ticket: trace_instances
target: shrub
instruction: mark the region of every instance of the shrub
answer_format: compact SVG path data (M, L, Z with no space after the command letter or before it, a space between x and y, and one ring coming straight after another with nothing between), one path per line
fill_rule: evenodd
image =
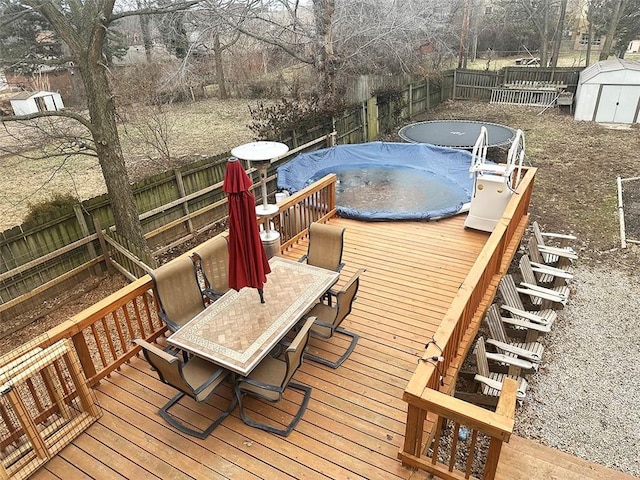
M342 101L328 102L321 102L316 95L310 95L304 100L283 99L275 104L268 106L261 102L254 107L248 106L253 121L248 127L258 138L265 139L282 138L285 134L294 130L301 132L326 124L331 125L332 118L346 109L346 105Z
M78 202L77 198L70 194L55 193L50 199L40 201L33 203L29 202L28 207L29 211L25 218L24 223L43 223L52 219L63 213L66 213L72 210L74 205Z

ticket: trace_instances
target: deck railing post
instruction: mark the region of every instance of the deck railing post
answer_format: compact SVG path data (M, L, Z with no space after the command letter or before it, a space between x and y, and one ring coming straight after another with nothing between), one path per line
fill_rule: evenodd
M85 376L88 379L93 378L96 374L96 369L92 358L84 335L82 331L81 331L72 336L73 343Z
M421 454L421 450L423 441L424 425L427 413L426 410L421 409L418 407L409 403L408 406L406 427L403 451L404 452L410 455L419 457Z

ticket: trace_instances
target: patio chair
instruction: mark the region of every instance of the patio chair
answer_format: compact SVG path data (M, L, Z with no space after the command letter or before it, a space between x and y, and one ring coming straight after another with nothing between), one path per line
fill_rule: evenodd
M530 260L530 262L536 276L538 283L547 286L559 286L567 283L567 281L572 279L573 275L570 271L572 266L568 263L558 267L554 267L546 264L543 257L538 248L538 244L534 237L529 237L528 246L528 253Z
M189 256L180 256L154 270L150 275L153 281L159 310L158 314L167 325L170 331L175 332L205 308L204 301L197 278L194 264Z
M316 304L309 312L307 316L317 318L311 328L311 336L329 340L336 332L351 338L350 344L344 353L334 362L310 353L305 353L305 358L330 367L336 369L345 361L354 350L359 338L357 334L346 330L340 326L342 322L350 313L359 288L360 276L365 270L360 268L351 278L343 288L339 291L330 290L329 294L336 299L335 305L328 305L321 302Z
M531 369L526 372L531 373L538 370L538 365L541 361L544 350L544 346L540 343L529 338L536 338L541 333L547 333L546 328L531 322L527 325L534 334L523 342L515 341L508 336L497 306L494 304L489 307L485 316L485 321L489 329L491 339L487 339L486 343L495 347L498 354L514 357L518 357L532 363Z
M308 342L310 330L315 318L311 317L305 323L285 350L283 359L270 356L265 357L251 372L248 376L238 378L235 383L235 394L237 398L241 418L246 424L281 436L288 436L301 419L307 407L311 394L311 387L292 382L292 378L297 370L303 363L303 354ZM247 416L243 396L250 395L274 403L281 400L287 387L301 391L304 396L298 410L289 424L284 428L279 428L275 426L253 420Z
M205 287L202 292L209 300L214 301L221 297L225 293L229 290L228 279L229 254L228 249L228 241L226 237L219 236L202 244L193 254L194 263L198 263L204 279Z
M528 255L524 254L519 261L519 267L523 280L520 284L521 288L516 289L521 293L529 295L532 304L544 308L563 308L566 304L569 298L569 289L566 285L549 288L543 287L538 284L531 265Z
M474 391L468 392L456 390L455 395L458 398L478 405L495 407L497 405L503 383L506 378L511 378L517 382L516 399L521 402L525 399L528 382L521 376L495 372L490 371L489 366L488 357L483 336L479 337L476 343L475 353L477 372L473 377L475 384ZM505 356L504 361L525 365L524 361L520 359L507 357Z
M511 317L516 320L524 320L550 327L557 318L557 314L555 310L548 308L532 311L526 310L518 291L513 277L509 274L503 276L499 283L498 288L503 302L500 306L501 309L510 313Z
M309 237L308 252L300 258L300 262L306 261L307 264L339 272L343 267L342 259L345 228L322 223L312 222L309 227Z
M156 372L162 382L180 391L157 411L170 425L187 434L202 439L206 438L235 408L236 400L233 395L229 407L220 413L210 425L203 430L195 430L185 425L169 413L169 409L175 405L186 394L198 403L206 402L220 386L228 376L230 372L199 357L193 356L187 361L182 361L177 357L166 352L157 346L139 338L132 341L140 347L147 361Z
M540 252L546 264L559 267L569 264L571 261L576 260L578 256L574 249L568 245L568 240L575 240L576 236L556 233L543 232L536 220L532 224L533 232ZM558 245L546 245L545 238L558 240Z

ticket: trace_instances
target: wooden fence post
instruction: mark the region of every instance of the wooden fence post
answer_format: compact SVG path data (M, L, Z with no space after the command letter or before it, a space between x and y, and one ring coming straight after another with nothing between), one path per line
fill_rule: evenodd
M367 134L366 141L370 141L376 138L378 134L378 118L377 97L374 96L369 98L367 102Z
M181 173L179 169L175 169L174 172L179 193L181 198L185 198L186 196L183 180ZM184 200L182 204L183 211L184 215L188 217L186 222L187 226L187 229L190 234L193 234L194 229L192 220L189 216L189 212L188 201Z
M113 273L114 269L113 265L112 265L108 247L106 243L100 222L98 218L94 218L93 221L95 230L102 250L105 263L108 273Z
M73 206L74 212L82 233L83 237L88 237L90 234L86 221L82 212L81 204L74 204ZM91 259L95 258L98 256L94 247L93 243L87 243L87 249Z

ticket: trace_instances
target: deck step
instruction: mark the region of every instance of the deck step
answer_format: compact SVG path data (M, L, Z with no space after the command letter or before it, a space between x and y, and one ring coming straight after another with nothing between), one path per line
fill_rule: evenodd
M623 473L540 444L538 442L513 435L508 444L504 443L496 475L496 480L633 480L637 478Z

